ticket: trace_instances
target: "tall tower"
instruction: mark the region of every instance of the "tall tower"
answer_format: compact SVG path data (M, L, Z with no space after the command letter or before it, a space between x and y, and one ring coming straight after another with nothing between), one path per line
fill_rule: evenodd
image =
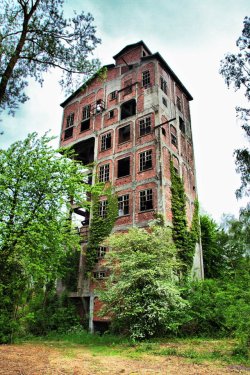
M186 208L188 224L191 223L196 195L196 183L189 103L193 98L159 53L152 54L144 42L140 41L125 47L114 56L115 64L106 65L106 78L94 76L61 104L64 110L60 146L73 146L80 160L85 164L95 161L95 168L101 182L111 182L117 192L119 209L114 231L125 231L132 226L146 227L157 212L163 214L167 222L171 225L172 221L171 202L170 159L173 160L174 167L183 179L187 201ZM96 256L99 260L93 272L92 282L81 277L84 259L80 259L80 277L78 281L78 291L70 295L82 300L85 311L89 313L90 329L106 321L98 317L96 312L99 308L99 303L95 296L95 282L106 277L103 262L107 248L101 246ZM79 207L75 207L76 214L83 215L80 231L85 234L88 230L89 219ZM202 278L203 272L201 250L197 247L195 262L196 271ZM105 215L105 198L101 203L100 215Z

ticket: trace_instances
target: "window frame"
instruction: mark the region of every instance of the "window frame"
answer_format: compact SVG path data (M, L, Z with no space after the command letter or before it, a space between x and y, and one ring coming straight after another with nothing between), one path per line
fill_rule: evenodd
M161 76L160 79L160 87L163 92L167 95L168 94L168 90L166 89L168 89L168 85L166 80Z
M152 125L151 116L147 116L142 119L139 120L139 137L141 137L151 133L152 131ZM145 130L150 129L147 131Z
M141 190L140 193L139 197L140 199L140 212L143 212L153 210L153 192L152 188L148 188L150 189ZM146 207L148 206L144 204L147 202L151 202L149 203L150 207Z
M107 200L101 200L103 201L99 201L99 205L98 210L99 217L102 217L103 219L107 218L107 214L108 202Z
M107 132L109 133L106 133L102 135L101 136L101 151L104 151L110 149L112 146L112 136L111 132Z
M125 216L129 215L129 194L125 194L118 197L118 217ZM121 212L122 210L122 214Z
M107 247L105 246L99 246L97 250L96 251L97 259L104 259L106 255L107 251Z
M146 70L142 72L142 87L147 88L151 86L150 77L151 79L150 75L150 71L148 70Z
M109 181L110 179L110 164L108 163L109 164L104 164L99 167L99 182L103 182L104 183Z
M153 156L152 149L148 150L146 150L140 153L139 154L139 171L142 172L146 171L147 170L152 169L153 165Z

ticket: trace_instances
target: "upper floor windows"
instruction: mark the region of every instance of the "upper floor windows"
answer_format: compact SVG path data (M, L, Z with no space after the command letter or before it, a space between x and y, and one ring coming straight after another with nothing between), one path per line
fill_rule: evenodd
M89 129L90 127L90 119L91 105L86 105L88 106L83 107L82 114L81 129L80 130L81 132Z
M185 134L186 132L185 124L184 120L180 117L179 118L179 127L182 133Z
M118 162L118 167L117 176L118 178L128 176L130 175L130 157L124 157L126 158L119 159Z
M118 197L118 216L122 216L130 214L129 213L129 195L127 194L125 195L121 195L123 196Z
M110 93L110 100L115 100L117 97L117 91L114 91Z
M142 72L142 85L145 89L146 88L150 86L150 74L149 70L145 70L147 71Z
M107 149L111 148L111 133L108 133L104 134L101 138L101 151L107 150Z
M136 100L134 99L132 99L128 101L123 103L121 106L121 120L122 120L128 117L132 116L136 114Z
M153 196L152 189L148 189L146 190L140 191L140 211L145 211L153 209Z
M140 154L140 171L144 171L152 168L152 150L148 150L141 153Z
M170 127L171 139L171 143L176 147L178 147L177 136L177 132L175 127L171 125Z
M64 132L64 140L65 140L73 136L74 117L74 113L71 113L71 114L67 116L66 121L66 128Z
M182 111L181 99L178 95L176 98L176 102L177 108L180 110L178 111Z
M144 118L139 121L139 135L142 136L143 136L150 133L151 131L151 117L149 116Z
M107 215L108 201L106 200L101 201L99 203L99 207L98 212L100 217L105 218L107 217Z
M166 94L167 94L167 81L163 79L165 78L161 77L160 78L160 86L162 91Z
M124 126L120 128L119 127L118 134L118 143L120 144L126 142L130 140L130 125L125 125L127 126Z
M130 79L124 82L124 95L128 95L128 94L132 93L132 79Z

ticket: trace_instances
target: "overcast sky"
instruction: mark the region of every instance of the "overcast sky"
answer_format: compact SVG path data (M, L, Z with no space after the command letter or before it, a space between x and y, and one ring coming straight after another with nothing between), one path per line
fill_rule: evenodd
M97 49L95 55L104 64L114 63L113 56L125 46L143 40L152 53L159 52L195 99L191 103L191 113L199 199L203 209L219 222L222 213L231 213L237 215L239 209L245 202L237 202L234 193L241 181L236 173L232 154L234 149L242 146L245 141L235 115L235 106L243 102L239 94L227 89L222 77L218 74L220 62L226 52L236 52L235 42L242 30L244 17L250 14L250 0L97 0L65 0L65 13L70 16L72 10L90 12L94 16L98 36L102 39L102 43ZM4 135L0 136L0 147L4 148L14 141L22 139L31 131L36 131L41 134L50 129L52 134L58 136L60 131L62 115L60 104L65 98L57 82L58 74L53 72L46 76L43 88L32 82L27 91L31 99L17 111L14 118L6 116L0 124L0 129L4 131ZM53 144L58 145L58 140Z

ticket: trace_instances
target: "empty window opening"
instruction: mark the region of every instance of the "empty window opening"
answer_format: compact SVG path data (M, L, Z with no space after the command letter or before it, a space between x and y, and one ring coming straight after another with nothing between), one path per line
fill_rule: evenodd
M101 246L97 249L96 253L97 257L97 259L103 259L105 256L107 251L107 247Z
M146 189L148 190L140 191L140 211L145 211L153 209L153 198L152 189Z
M114 110L110 110L112 111L109 111L109 119L115 118L114 117Z
M107 215L108 201L106 200L102 200L104 201L100 201L99 204L99 208L98 212L100 217L105 218L107 217Z
M104 271L97 271L92 274L94 274L94 278L97 279L101 280L99 279L104 279L106 276L106 272Z
M150 133L151 131L151 117L147 117L145 118L140 120L139 123L139 132L140 136L143 136Z
M118 215L121 216L128 215L129 213L129 194L118 197Z
M146 52L143 50L142 52L142 56L145 57L146 56Z
M130 174L130 157L128 157L118 160L118 171L117 176L118 178L122 177L127 176Z
M161 130L162 128L162 133L165 137L166 135L166 131L162 126Z
M181 100L182 99L178 96L177 95L176 101L177 109L178 107L179 111L182 111Z
M107 150L107 149L111 148L111 133L106 133L108 134L103 135L101 139L101 151Z
M126 102L121 105L121 120L122 120L128 117L132 116L136 114L136 103L135 99L133 99Z
M66 124L66 128L64 132L64 140L65 140L72 137L73 135L74 119L74 113L71 113L68 117L67 115Z
M86 165L93 162L94 160L94 150L95 140L94 138L90 138L87 140L76 143L73 147L74 151L76 155L75 157L76 159L77 160L81 161L83 165Z
M152 168L152 150L147 150L147 151L140 153L140 171L144 171Z
M110 100L115 100L117 97L117 91L114 91L110 93Z
M126 125L126 126L119 128L118 142L119 144L122 143L126 142L130 140L130 125Z
M124 82L124 95L128 95L128 94L132 93L132 79L130 79Z
M184 120L180 117L179 118L179 127L182 133L185 134L186 131L185 126Z
M163 77L161 77L160 80L160 86L162 91L166 94L167 94L167 84L166 79L165 81Z
M142 85L145 89L146 88L150 86L150 73L147 69L147 71L142 72Z
M81 130L80 130L81 132L89 129L90 127L90 117L91 105L86 105L88 106L83 107L82 116L81 126Z
M168 106L167 103L167 99L164 97L162 97L162 103L167 107Z
M105 182L109 181L109 175L110 171L109 164L104 165L100 166L99 173L99 182Z

